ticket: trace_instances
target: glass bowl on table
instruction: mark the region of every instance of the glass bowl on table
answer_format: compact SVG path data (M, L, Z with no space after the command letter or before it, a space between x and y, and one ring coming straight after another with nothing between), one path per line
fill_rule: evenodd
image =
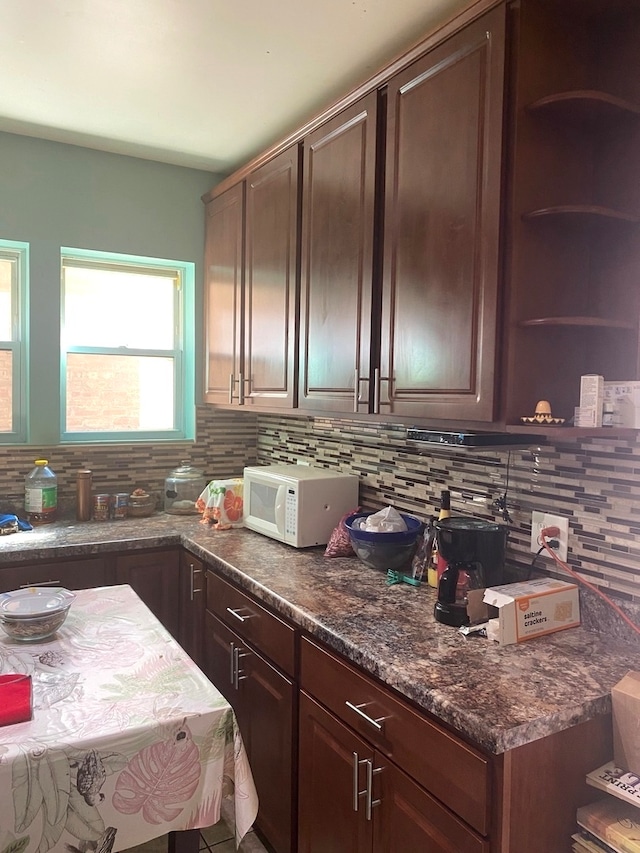
M31 587L0 594L0 627L12 639L22 642L32 642L46 639L54 634L64 624L75 595L70 591L60 587Z

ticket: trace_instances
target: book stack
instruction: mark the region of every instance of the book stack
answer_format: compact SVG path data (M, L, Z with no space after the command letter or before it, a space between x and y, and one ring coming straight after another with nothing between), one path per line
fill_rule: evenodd
M596 788L611 795L577 809L578 832L572 836L574 853L636 853L640 852L640 777L609 763L587 774L586 782Z

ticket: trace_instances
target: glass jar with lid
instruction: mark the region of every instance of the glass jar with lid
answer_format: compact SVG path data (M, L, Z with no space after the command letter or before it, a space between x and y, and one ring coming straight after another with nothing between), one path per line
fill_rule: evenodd
M202 471L192 466L190 460L182 460L179 466L170 473L165 480L164 509L166 513L182 515L191 515L197 513L196 502L206 485L207 481Z

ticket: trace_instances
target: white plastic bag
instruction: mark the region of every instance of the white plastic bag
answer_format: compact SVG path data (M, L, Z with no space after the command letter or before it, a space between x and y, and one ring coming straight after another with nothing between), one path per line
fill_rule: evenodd
M399 513L391 505L381 510L368 516L365 521L364 530L372 532L382 532L386 533L407 531L407 524Z

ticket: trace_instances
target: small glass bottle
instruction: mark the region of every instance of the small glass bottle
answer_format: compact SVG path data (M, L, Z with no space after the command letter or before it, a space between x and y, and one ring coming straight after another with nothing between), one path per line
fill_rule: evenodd
M48 466L48 460L40 459L34 461L35 466L25 478L25 511L27 519L32 525L50 523L56 520L57 512L57 476Z
M87 469L82 469L77 472L76 487L76 519L79 521L90 521L92 512L92 471Z

